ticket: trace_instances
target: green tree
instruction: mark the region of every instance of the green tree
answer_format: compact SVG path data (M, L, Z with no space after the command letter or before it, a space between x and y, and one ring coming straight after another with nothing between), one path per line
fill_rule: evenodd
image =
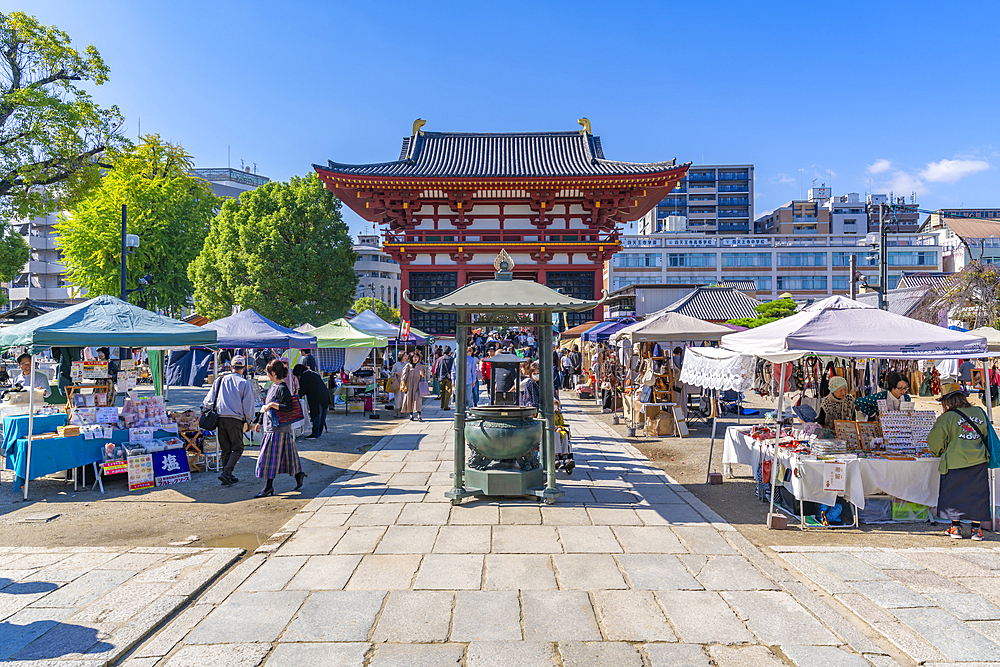
M189 275L195 286L194 301L198 313L212 319L229 315L234 305L253 309L286 327L308 322L320 325L344 315L353 303L357 282L353 269L356 258L346 224L341 221L339 200L326 189L315 174L304 177L294 177L288 182L272 182L242 194L238 200L227 200L213 222L200 254L189 267Z
M141 276L153 275L153 285L140 296L132 295L130 301L143 300L148 307L176 311L188 304L194 288L186 269L201 249L218 201L209 183L191 174L192 158L178 145L165 142L156 134L143 136L139 145L115 156L110 169L91 195L75 204L68 215L63 215L56 227L68 277L92 296L103 294L120 295L121 229L121 207L127 204L127 232L140 236L140 247L128 255L127 287L135 290Z
M400 314L399 310L390 306L379 299L374 299L374 310L376 315L383 320L392 324L398 324L400 321ZM360 313L365 310L372 309L372 297L364 297L356 300L352 306L356 313Z
M796 312L796 305L793 299L786 298L760 304L754 307L758 314L755 318L745 318L730 320L727 323L750 328L755 328L784 318Z
M94 46L87 46L82 53L71 47L70 37L56 27L42 25L33 17L18 11L6 14L0 13L0 158L0 219L28 217L67 208L97 184L102 166L97 162L104 154L127 148L128 142L122 134L123 118L117 107L102 109L80 85L81 81L99 85L108 80L109 69Z

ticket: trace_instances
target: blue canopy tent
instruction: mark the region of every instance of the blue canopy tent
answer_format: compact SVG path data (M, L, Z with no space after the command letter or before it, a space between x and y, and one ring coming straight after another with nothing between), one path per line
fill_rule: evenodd
M210 322L203 327L217 332L217 347L223 349L275 348L286 349L312 349L317 347L317 337L279 325L251 309L238 312L231 316Z
M602 322L584 332L581 336L581 340L585 342L605 342L616 332L636 322L631 318L623 318L618 320Z

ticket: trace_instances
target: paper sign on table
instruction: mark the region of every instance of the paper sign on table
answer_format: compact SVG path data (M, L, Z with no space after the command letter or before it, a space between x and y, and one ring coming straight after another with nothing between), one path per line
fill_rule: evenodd
M824 464L824 491L841 493L846 491L846 464L838 462Z
M127 460L129 487L129 491L145 488L151 488L154 484L153 457L148 454L129 457Z
M117 424L118 420L118 409L115 407L99 407L96 412L96 417L97 423L106 424Z
M154 440L154 428L150 427L135 427L129 429L129 441L146 442Z

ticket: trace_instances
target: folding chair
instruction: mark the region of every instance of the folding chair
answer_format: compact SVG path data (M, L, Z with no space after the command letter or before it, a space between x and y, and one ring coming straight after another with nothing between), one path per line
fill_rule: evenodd
M719 404L721 413L730 412L734 412L737 416L737 422L740 423L740 418L743 413L743 393L732 390L725 390L719 397Z

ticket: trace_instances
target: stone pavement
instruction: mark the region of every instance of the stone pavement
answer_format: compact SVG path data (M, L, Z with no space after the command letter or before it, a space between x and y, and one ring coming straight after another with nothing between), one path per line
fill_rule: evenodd
M289 522L270 542L244 561L128 658L126 667L168 667L221 664L232 666L339 665L393 666L450 665L663 667L677 665L878 665L895 665L890 642L877 643L810 589L767 557L700 501L653 466L611 430L566 402L578 465L574 476L558 475L567 495L552 506L519 499L470 499L454 508L443 495L450 485L453 446L450 414L428 408L423 423L406 421Z
M0 547L0 663L32 665L50 661L57 665L80 667L98 667L115 662L193 597L238 558L242 551L237 549L177 548L137 547L20 548Z
M866 623L880 632L914 661L931 664L959 662L1000 665L1000 552L987 543L980 547L890 549L857 547L773 547L787 563Z

